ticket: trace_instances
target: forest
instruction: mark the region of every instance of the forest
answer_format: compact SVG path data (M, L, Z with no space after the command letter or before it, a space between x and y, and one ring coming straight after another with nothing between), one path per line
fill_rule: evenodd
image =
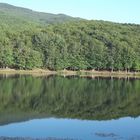
M132 24L126 24L116 23L105 21L88 20L72 18L72 17L63 18L63 14L60 22L60 18L56 17L53 22L49 23L42 22L42 19L38 20L33 19L29 18L25 18L24 16L7 13L5 9L0 11L0 67L3 68L21 69L25 70L29 69L30 70L37 68L47 69L52 70L61 70L65 69L70 70L99 70L122 71L140 71L140 25ZM59 22L55 21L59 18Z

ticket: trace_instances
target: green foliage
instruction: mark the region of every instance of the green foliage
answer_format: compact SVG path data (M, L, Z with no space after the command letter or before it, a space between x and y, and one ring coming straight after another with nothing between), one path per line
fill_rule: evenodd
M15 49L14 56L14 63L16 64L14 64L16 68L21 69L29 69L38 68L42 67L43 63L43 59L41 55L42 54L37 51L33 50L32 50L29 48L22 48L20 49Z
M53 70L69 69L72 70L90 69L103 70L112 70L118 71L122 70L131 71L140 71L140 25L130 24L119 24L110 22L100 21L89 21L76 19L72 20L66 18L62 18L63 14L58 16L58 22L50 18L51 15L47 19L47 15L45 14L34 12L30 10L16 7L4 4L0 4L0 58L0 67L6 67L22 69L47 68ZM62 24L54 24L59 22L60 19ZM47 23L52 23L53 22L52 26ZM39 16L43 20L38 19Z
M13 63L13 53L12 48L11 48L8 46L4 46L0 44L0 67L2 68L11 67Z

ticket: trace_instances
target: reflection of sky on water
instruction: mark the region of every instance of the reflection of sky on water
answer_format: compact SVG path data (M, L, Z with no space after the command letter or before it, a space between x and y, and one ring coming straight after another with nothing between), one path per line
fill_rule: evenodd
M135 118L125 117L127 118L122 118L117 120L99 121L94 121L70 119L54 119L56 118L39 119L31 120L26 122L16 123L11 124L3 126L0 126L0 136L11 136L16 137L14 136L31 137L49 137L68 138L72 138L84 140L94 140L92 139L101 140L105 140L112 139L110 140L117 139L127 139L131 137L136 138L133 140L137 139L140 134L140 117L133 119ZM106 136L104 137L95 134L101 134ZM109 134L113 134L115 136L109 136Z

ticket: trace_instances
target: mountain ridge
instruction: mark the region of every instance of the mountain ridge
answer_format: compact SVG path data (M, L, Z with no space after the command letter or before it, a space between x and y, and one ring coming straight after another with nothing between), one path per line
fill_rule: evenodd
M60 13L61 14L56 14L41 12L36 11L26 8L20 7L5 3L0 3L0 13L4 13L9 15L11 16L22 17L26 19L31 21L45 24L60 23L70 21L80 20L80 18L76 18Z

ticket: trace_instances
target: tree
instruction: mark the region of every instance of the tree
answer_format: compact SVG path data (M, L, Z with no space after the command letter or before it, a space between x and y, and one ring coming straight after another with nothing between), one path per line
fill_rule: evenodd
M3 46L1 43L0 46L0 65L2 68L11 67L12 67L13 63L13 52L12 48L8 46Z

